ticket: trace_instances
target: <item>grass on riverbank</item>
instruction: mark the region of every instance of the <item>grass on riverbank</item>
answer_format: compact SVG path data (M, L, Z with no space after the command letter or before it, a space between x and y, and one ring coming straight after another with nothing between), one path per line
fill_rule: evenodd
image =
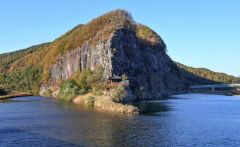
M128 114L138 114L139 112L138 108L134 106L126 104L118 103L113 102L110 96L106 94L100 95L95 95L92 93L88 93L88 94L77 96L77 97L73 99L73 103L78 104L85 104L93 106L96 109L101 111L117 113Z
M9 93L11 94L2 95L0 96L0 100L8 99L12 98L21 97L27 96L31 96L34 94L28 93Z

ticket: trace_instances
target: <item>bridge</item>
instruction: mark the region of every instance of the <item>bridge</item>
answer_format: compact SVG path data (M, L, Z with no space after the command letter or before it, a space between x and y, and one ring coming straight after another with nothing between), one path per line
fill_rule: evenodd
M211 84L209 85L192 85L188 88L193 89L202 89L211 88L212 90L212 92L214 92L216 88L235 88L240 87L240 84Z

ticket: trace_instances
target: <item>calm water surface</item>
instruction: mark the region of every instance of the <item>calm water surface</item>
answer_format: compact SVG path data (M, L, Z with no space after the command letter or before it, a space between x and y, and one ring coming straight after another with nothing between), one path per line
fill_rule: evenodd
M90 108L84 106L67 103L48 98L36 97L25 97L2 101L0 101L0 146L54 146L117 146L121 147L126 146L240 146L240 97L220 96L216 95L196 94L188 94L184 95L179 95L174 98L165 100L137 103L143 114L137 116L105 113L96 111Z

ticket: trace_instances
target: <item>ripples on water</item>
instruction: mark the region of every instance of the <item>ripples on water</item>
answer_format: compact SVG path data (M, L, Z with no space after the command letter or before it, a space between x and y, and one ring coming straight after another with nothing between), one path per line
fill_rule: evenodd
M156 101L135 103L142 111L142 115L131 115L113 114L96 111L89 107L63 102L48 98L34 97L24 97L15 99L0 101L0 146L92 146L182 146L240 146L240 98L236 97L223 96L200 94L187 94L185 95L179 95L174 98Z

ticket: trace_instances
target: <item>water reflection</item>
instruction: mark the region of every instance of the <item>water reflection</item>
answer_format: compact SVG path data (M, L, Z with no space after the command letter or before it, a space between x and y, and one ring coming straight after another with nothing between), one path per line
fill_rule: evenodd
M169 105L166 105L166 100L165 102L159 101L140 101L138 102L134 102L132 103L133 105L138 107L140 111L140 113L147 113L149 114L159 112L164 112L172 110Z

